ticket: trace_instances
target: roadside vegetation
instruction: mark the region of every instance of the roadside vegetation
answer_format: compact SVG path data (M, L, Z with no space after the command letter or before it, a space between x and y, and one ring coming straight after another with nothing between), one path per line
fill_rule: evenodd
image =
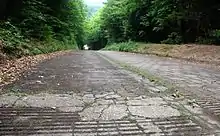
M193 0L195 1L178 0L177 1L171 0L108 0L104 7L97 12L92 18L90 18L87 24L88 32L86 38L86 42L94 49L101 49L107 45L106 49L117 50L125 49L127 51L133 49L133 45L131 45L129 41L146 43L169 44L211 44L220 45L220 20L216 17L220 15L220 2L213 0L208 1L204 0ZM124 47L126 42L128 47ZM116 47L117 45L121 47Z
M0 5L0 60L6 56L15 57L21 57L27 55L33 55L69 49L83 48L83 45L87 44L92 49L96 50L101 49L133 52L161 54L164 56L170 56L170 51L182 44L203 44L220 45L220 21L217 16L220 16L220 2L213 0L208 1L202 0L187 1L183 0L110 0L107 1L102 8L86 7L84 0L60 0L56 1L52 0L1 0ZM161 53L155 53L157 48ZM144 43L150 43L148 46ZM161 44L159 47L157 44ZM169 46L165 45L173 44Z
M82 48L83 44L84 36L84 26L85 20L87 15L85 6L82 0L23 0L1 0L0 5L0 57L1 61L5 56L15 57L19 57L27 55L34 55L43 53L47 53L62 50L71 49Z
M137 53L154 55L162 57L169 57L191 61L206 63L215 65L220 66L220 46L201 45L195 44L180 44L182 45L174 44L167 44L141 43L133 42L129 41L129 42L116 43L109 45L102 49L105 50L116 51Z
M0 92L3 86L11 83L18 79L26 70L30 70L34 66L43 61L45 61L54 57L62 55L69 52L62 50L76 49L80 49L84 46L85 29L84 25L87 17L87 9L83 1L84 0L1 0L0 3ZM43 55L36 55L41 54Z
M126 52L136 52L138 49L138 44L134 42L130 41L128 42L114 43L115 44L107 45L103 50L119 51Z

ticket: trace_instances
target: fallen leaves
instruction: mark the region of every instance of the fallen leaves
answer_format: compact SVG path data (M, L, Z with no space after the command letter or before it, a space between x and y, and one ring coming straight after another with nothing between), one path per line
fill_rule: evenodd
M0 88L4 86L5 85L12 83L20 78L24 72L30 69L34 66L35 66L39 63L49 59L51 59L58 56L63 55L69 52L70 51L61 51L59 52L52 53L48 54L45 54L33 56L22 57L22 58L14 60L4 60L4 63L0 63Z

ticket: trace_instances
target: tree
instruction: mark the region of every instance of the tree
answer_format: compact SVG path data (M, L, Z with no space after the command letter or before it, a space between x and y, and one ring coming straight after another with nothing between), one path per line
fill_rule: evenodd
M200 43L219 44L219 40L220 20L216 17L220 15L220 2L215 0L206 1L204 0L108 0L108 1L103 8L100 15L101 17L100 25L102 30L104 31L109 43L128 41L131 40L139 42L170 43L176 44L185 43L193 43L198 42ZM97 33L101 33L98 30Z
M0 26L3 31L7 31L9 26L8 24L6 28L5 23L9 22L11 28L8 30L16 29L20 36L19 38L14 36L14 34L9 36L4 34L0 35L0 40L4 38L5 45L11 45L15 47L9 49L11 53L15 52L19 48L27 48L35 53L55 51L58 50L72 48L78 45L79 48L82 48L84 41L84 24L86 17L86 11L85 6L82 0L56 0L58 1L50 0L4 0L1 3L0 17L2 21L2 25ZM11 43L9 39L12 37L17 38L17 41L22 41L26 42L30 41L29 46L22 47L16 43ZM34 42L40 43L38 44L32 42ZM6 48L9 46L5 46Z
M104 33L106 32L102 29L101 23L102 25L101 13L102 15L103 8L101 9L96 13L95 14L95 15L88 19L86 23L85 22L85 27L87 31L86 34L86 41L91 48L92 49L96 50L97 49L103 48L106 44L107 40Z

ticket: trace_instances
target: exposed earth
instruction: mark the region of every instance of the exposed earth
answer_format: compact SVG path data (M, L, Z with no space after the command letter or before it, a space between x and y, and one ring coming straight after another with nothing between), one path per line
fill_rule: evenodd
M152 44L138 43L138 47L137 48L134 52L145 54L151 54L159 56L176 58L194 62L195 63L204 63L209 65L218 66L216 67L220 68L220 46L210 45L203 45L191 44L179 45L161 44Z
M177 135L196 136L205 136L220 135L220 71L217 69L198 64L190 63L180 60L138 54L102 51L97 52L91 51L87 51L75 52L73 51L45 61L24 73L20 79L11 84L4 86L0 97L0 135L18 135L22 136L26 135L35 136L41 135L56 136L110 136L114 135L149 136L147 135L158 136L162 135L171 136Z

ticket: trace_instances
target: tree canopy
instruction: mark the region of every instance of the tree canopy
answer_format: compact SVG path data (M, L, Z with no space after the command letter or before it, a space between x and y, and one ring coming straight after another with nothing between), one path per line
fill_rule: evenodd
M16 54L21 55L25 54L25 50L29 51L28 54L32 53L35 54L43 52L49 52L64 49L73 48L77 47L82 48L84 40L84 23L87 15L85 6L83 0L26 0L1 0L0 5L0 17L1 21L0 24L0 39L3 43L3 49L4 53L12 53Z
M213 44L220 44L220 20L217 18L220 14L220 1L214 0L148 0L108 0L104 7L91 19L91 24L95 25L91 31L95 31L101 34L96 34L92 33L89 37L89 43L93 39L92 43L101 43L100 40L106 39L108 43L121 42L131 40L140 42L169 43L173 44L190 43ZM94 35L100 35L103 37L94 37ZM102 47L105 45L96 45ZM98 27L99 31L96 30ZM98 18L98 23L96 23Z
M220 14L220 2L216 0L138 0L108 0L100 10L94 15L88 12L94 12L85 6L83 0L0 0L0 50L3 50L3 53L14 54L21 56L27 54L35 54L55 51L64 49L68 49L76 47L82 48L83 44L87 43L94 49L99 49L105 47L107 44L130 41L141 42L166 43L176 44L187 43L216 44L220 44L220 19L217 18Z

